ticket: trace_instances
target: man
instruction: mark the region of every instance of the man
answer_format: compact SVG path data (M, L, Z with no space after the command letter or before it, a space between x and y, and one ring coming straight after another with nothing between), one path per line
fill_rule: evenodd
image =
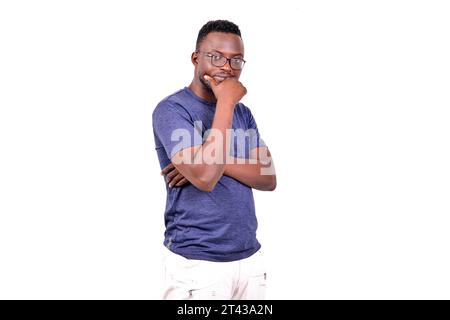
M264 299L266 274L258 241L256 235L257 223L252 188L271 192L276 186L276 177L268 148L260 137L256 123L249 109L239 102L246 93L246 88L238 81L244 64L244 48L239 28L234 23L223 20L209 21L199 31L195 52L190 56L194 67L194 77L190 85L163 99L153 111L153 126L157 153L166 183L167 199L165 213L166 230L164 244L169 249L165 258L166 284L164 299Z

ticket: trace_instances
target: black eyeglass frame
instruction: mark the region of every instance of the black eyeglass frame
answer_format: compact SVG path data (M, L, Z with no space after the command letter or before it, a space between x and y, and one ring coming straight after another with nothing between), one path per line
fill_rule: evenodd
M208 52L196 51L196 53L200 53L205 55L209 57L212 65L216 66L217 67L222 67L229 63L230 67L234 70L242 70L246 62L247 61L241 58L237 58L233 57L234 58L228 58L222 55L216 54L215 54ZM213 56L225 58L227 60L222 65L218 65L213 62ZM242 67L238 69L233 67L231 63L231 59L232 60L235 59L242 61Z

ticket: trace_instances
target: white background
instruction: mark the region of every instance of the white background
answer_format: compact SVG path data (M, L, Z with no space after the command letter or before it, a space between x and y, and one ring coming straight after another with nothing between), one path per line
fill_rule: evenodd
M190 57L199 28L210 19L228 19L240 25L246 49L247 63L241 79L249 91L243 102L251 108L263 137L270 148L277 168L278 186L274 192L254 192L260 226L258 236L266 256L269 273L268 299L375 299L450 298L450 215L450 125L450 9L447 1L24 1L1 1L0 10L0 299L159 299L161 295L165 191L154 146L150 115L160 99L190 83L193 73Z

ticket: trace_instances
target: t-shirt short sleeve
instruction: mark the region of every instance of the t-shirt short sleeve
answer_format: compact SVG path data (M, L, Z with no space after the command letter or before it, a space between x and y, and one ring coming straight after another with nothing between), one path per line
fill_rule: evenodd
M156 148L163 147L169 159L170 159L178 152L183 149L202 144L202 140L201 131L195 127L195 124L191 116L187 110L180 105L167 100L162 100L155 109L152 115L153 128L156 140Z

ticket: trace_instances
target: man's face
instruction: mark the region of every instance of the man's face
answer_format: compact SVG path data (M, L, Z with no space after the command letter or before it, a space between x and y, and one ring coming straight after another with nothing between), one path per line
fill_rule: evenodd
M192 53L192 61L195 66L195 74L206 90L211 91L211 88L208 82L204 78L204 74L214 78L219 83L228 78L232 78L239 79L242 70L236 70L231 68L229 60L224 66L220 67L214 66L211 62L211 58L207 54L212 54L218 56L223 56L230 59L233 58L244 58L244 48L242 40L239 36L231 33L215 32L211 32L204 38L199 47L199 53Z

